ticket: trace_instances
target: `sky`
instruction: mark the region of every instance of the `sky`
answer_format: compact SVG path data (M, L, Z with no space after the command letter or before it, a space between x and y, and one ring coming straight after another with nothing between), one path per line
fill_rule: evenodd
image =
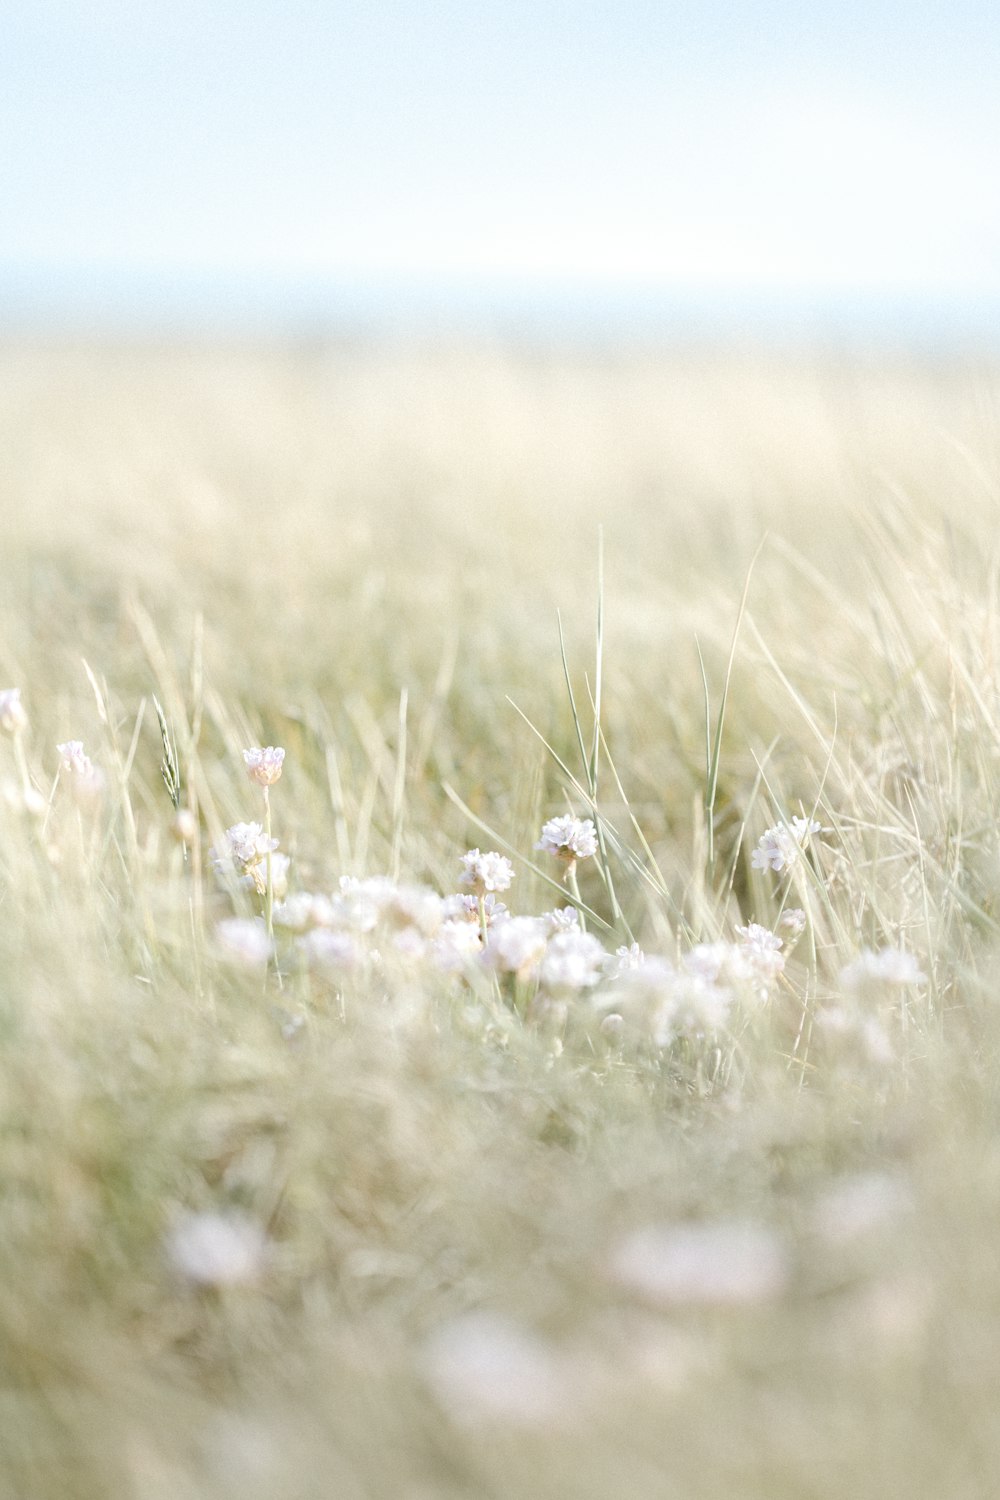
M989 0L955 0L948 7L890 0L808 7L799 0L504 0L370 0L4 0L0 12L0 315L116 317L293 317L423 302L443 313L514 304L543 315L577 307L741 309L898 308L903 316L979 321L1000 307L1000 9Z

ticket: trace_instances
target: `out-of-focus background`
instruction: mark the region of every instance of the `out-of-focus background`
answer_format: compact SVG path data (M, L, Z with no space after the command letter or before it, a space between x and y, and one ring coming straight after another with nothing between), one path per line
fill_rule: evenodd
M959 0L943 9L883 0L806 8L794 1L516 0L473 6L454 0L214 0L7 0L0 28L0 328L131 332L428 332L814 341L943 347L995 344L1000 308L1000 195L995 191L1000 125L1000 17L987 0Z

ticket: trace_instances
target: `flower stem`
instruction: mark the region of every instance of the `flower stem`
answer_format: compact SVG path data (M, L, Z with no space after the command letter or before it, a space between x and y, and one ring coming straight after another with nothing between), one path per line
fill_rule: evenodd
M586 920L576 874L576 863L574 859L568 865L565 877L565 882L575 901L581 930L586 931Z
M266 896L265 900L266 926L268 937L273 943L273 879L271 845L271 813L268 786L263 787L265 815L265 833L267 846L266 859Z

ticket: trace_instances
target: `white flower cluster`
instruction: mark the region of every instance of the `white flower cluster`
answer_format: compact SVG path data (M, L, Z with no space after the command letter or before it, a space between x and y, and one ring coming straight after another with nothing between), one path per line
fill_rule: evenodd
M812 836L822 831L822 825L816 820L793 816L789 823L781 823L767 830L761 837L751 859L752 868L764 870L769 868L777 872L791 868L796 862Z
M917 986L925 982L925 977L912 954L896 948L886 947L877 952L864 948L857 958L842 969L839 975L839 984L842 989L854 993L886 987L893 988Z
M477 896L509 889L515 874L511 861L496 851L483 853L477 848L467 852L461 859L463 868L460 883L473 889Z
M229 878L262 896L266 893L268 855L270 859L273 890L280 895L286 888L290 862L287 856L277 853L279 840L267 837L261 823L237 823L225 831L223 848L210 850L215 870L224 881Z
M443 895L424 885L402 883L387 877L344 878L329 892L298 891L284 899L290 862L259 822L233 824L213 857L217 870L230 885L236 880L260 897L265 896L268 864L279 900L270 916L277 942L262 917L234 917L216 926L217 949L234 962L259 969L275 961L340 986L351 973L371 976L419 967L472 980L489 974L527 1019L559 1034L568 1023L598 1026L606 1039L667 1049L680 1039L713 1039L726 1030L737 1007L759 1008L768 998L784 967L783 939L758 923L736 928L736 940L697 944L675 961L646 954L634 943L611 954L594 934L585 930L573 905L533 915L512 915L499 897L515 879L512 862L497 851L468 850L461 858L459 881L467 890ZM562 817L545 824L539 845L567 862L592 855L597 846L593 822Z
M597 851L598 843L595 825L591 819L581 820L571 816L560 816L547 821L542 828L540 838L533 847L537 850L549 853L571 865L579 859L592 857Z
M104 774L91 760L84 750L83 742L76 740L59 743L57 749L61 758L61 770L68 774L75 797L81 801L96 800L104 790L105 782Z

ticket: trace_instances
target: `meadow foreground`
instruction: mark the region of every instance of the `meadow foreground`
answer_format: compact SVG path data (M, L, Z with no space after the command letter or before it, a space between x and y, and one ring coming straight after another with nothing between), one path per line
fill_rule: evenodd
M0 358L4 585L0 604L0 1500L548 1497L987 1497L1000 1488L1000 1174L997 992L1000 858L1000 372L973 365L439 348L59 349L8 344Z

